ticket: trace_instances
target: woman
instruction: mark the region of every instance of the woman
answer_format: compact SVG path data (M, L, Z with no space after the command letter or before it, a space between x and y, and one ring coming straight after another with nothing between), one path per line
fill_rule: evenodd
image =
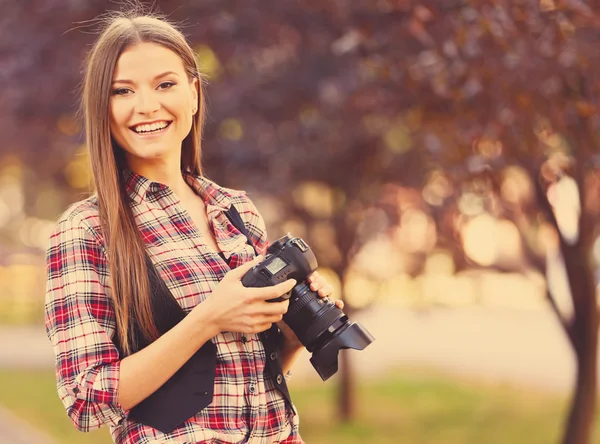
M47 259L46 329L56 353L58 394L75 426L84 432L108 423L115 443L243 443L302 442L298 430L298 419L284 380L302 347L293 332L281 321L289 302L266 302L287 292L296 284L292 279L269 288L245 288L239 280L262 257L267 245L264 221L244 192L223 188L203 177L199 159L204 107L201 77L192 51L182 34L166 21L150 16L121 16L108 23L91 50L87 62L81 105L97 194L70 207L61 218L50 240ZM315 272L308 280L322 298L331 295L331 287Z

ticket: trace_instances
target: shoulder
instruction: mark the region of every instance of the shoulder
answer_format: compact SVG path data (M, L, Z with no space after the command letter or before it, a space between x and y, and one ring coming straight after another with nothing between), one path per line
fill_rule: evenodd
M259 217L261 217L255 205L245 190L234 189L222 186L204 177L203 178L204 184L216 201L222 204L226 207L233 204L243 218L246 215L253 215Z
M212 196L220 205L220 210L225 211L233 206L239 214L250 236L252 242L261 253L265 252L267 234L266 225L263 217L246 191L221 186L211 181L209 187L213 191Z
M253 201L245 191L239 190L227 189L226 188L227 192L231 192L230 197L230 202L236 209L245 221L255 223L256 219L263 219L258 209Z
M229 193L229 198L232 205L234 205L240 212L244 212L259 213L254 203L246 191L230 189L225 189Z
M246 194L245 190L241 190L225 187L210 179L206 176L202 175L203 176L193 176L197 184L204 189L204 191L209 193L212 198L217 200L229 199L242 196Z
M84 230L98 241L102 240L99 210L97 196L92 194L92 196L74 203L67 208L59 217L56 224L55 235L67 230Z

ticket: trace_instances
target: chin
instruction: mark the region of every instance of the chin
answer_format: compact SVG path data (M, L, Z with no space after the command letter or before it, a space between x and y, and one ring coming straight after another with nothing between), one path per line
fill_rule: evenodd
M139 161L145 161L143 160L151 161L156 160L162 158L167 158L171 152L170 150L159 149L155 150L149 149L144 150L128 151L128 155L134 158Z

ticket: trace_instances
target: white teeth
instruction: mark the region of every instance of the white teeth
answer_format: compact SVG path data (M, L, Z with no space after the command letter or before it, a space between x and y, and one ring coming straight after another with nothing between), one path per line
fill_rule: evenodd
M163 129L168 126L168 122L163 121L161 122L157 122L150 124L144 124L136 126L132 129L137 132L140 133L145 132L149 132Z

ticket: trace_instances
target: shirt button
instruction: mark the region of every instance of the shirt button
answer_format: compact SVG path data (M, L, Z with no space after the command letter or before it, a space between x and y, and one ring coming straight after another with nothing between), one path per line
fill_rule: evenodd
M255 384L254 386L253 384L249 386L249 392L253 394L254 392L255 394L256 389Z
M75 394L78 394L80 391L76 386L73 390L74 395Z
M283 376L280 374L278 374L276 378L277 384L282 384L283 380Z
M246 343L248 342L248 339L244 334L241 338L241 342L245 344Z
M271 352L270 355L270 359L274 361L274 359L275 361L277 357L277 353L275 352Z

